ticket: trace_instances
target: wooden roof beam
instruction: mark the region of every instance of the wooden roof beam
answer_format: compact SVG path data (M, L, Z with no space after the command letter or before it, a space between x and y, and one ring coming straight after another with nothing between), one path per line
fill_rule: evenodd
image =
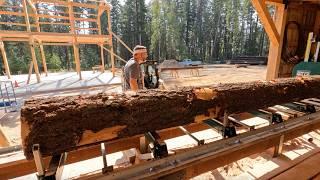
M25 13L18 12L4 11L0 11L0 15L6 15L19 16L25 16Z
M276 3L283 4L283 0L264 0L264 2L268 4L271 3Z
M267 4L272 5L283 4L283 0L263 0L265 4Z
M82 7L85 8L98 9L98 7L101 7L105 9L110 9L109 5L104 3L104 4L101 5L95 4L82 3L74 2L71 1L72 6ZM43 3L58 4L63 6L68 7L68 3L67 1L53 0L31 0L34 2L39 3Z
M278 31L277 30L273 20L272 19L269 12L268 11L265 3L264 0L251 0L252 4L256 10L261 21L264 26L265 30L268 35L270 40L273 44L278 45L280 44L280 36Z
M27 2L31 7L33 10L33 11L37 12L37 9L31 0L27 0Z

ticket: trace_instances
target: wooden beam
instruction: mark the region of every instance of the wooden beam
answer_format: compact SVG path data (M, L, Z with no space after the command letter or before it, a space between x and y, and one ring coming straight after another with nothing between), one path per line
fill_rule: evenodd
M18 12L6 11L0 11L0 15L8 15L21 16L25 16L25 13Z
M130 49L132 48L130 48L122 41L120 37L119 37L115 34L112 32L112 35L124 46L127 50L133 54L133 51Z
M77 12L72 12L75 14L79 15L92 16L99 16L96 14L87 13Z
M81 21L94 22L96 23L98 21L96 19L88 18L74 18L75 21Z
M280 36L274 23L267 8L265 2L264 4L263 0L251 0L252 4L256 10L260 18L261 22L264 26L266 33L267 33L270 40L274 45L279 46L280 42Z
M35 70L37 81L39 84L40 82L40 76L37 62L36 55L34 47L34 40L35 39L31 38L29 39L29 43L31 55L33 66ZM25 16L25 20L27 25L27 31L30 32L31 32L31 29L30 24L28 11L27 6L26 0L23 0L23 4Z
M104 52L103 45L99 45L100 47L101 61L101 67L102 65L101 72L104 73L105 71L105 67Z
M28 3L36 14L37 11L37 8L36 8L31 0L27 0Z
M81 70L80 61L79 49L79 45L77 44L73 44L74 56L76 65L76 69L79 75L79 79L82 80Z
M101 64L102 67L101 72L104 73L105 71L105 66L104 53L103 44L98 45L100 46L100 50ZM101 19L101 18L99 14L102 14L100 13L104 11L100 8L98 8L97 24L98 30L98 34L100 35L102 34Z
M40 45L53 46L73 46L73 44L71 43L36 43L36 45Z
M30 40L26 38L2 38L2 41L5 41L9 43L15 44L17 42L27 42Z
M31 0L27 0L27 1L32 8L34 13L35 13L36 16L35 17L37 32L40 32L41 30L39 22L39 16L38 18L37 8L36 8ZM48 76L47 67L45 55L44 49L42 44L40 44L40 52L42 61L43 69L45 73L46 76ZM38 42L41 43L41 41ZM34 43L33 45L35 45Z
M70 13L63 11L57 11L53 10L43 9L38 8L37 10L43 12L49 12L56 13L60 15L60 14L64 14L68 15Z
M34 32L30 33L21 32L23 33L17 32L10 32L2 33L0 30L0 36L2 36L2 40L5 41L26 41L28 42L30 38L33 38L40 41L44 43L69 43L76 42L79 44L110 44L110 36L104 35L87 35L77 34L75 37L73 34L65 33L43 33L45 32L38 33Z
M0 24L6 25L10 25L21 26L29 26L26 24L19 23L7 22L0 22ZM29 25L32 26L37 26L35 25Z
M47 67L45 54L44 49L42 44L40 44L40 50L42 59L43 69L45 73L46 76L48 76Z
M69 17L70 27L71 31L70 32L71 34L75 34L75 25L74 18L73 9L72 2L69 0L68 1L68 9Z
M309 32L307 40L307 42L304 58L304 62L308 62L309 60L311 48L313 36L313 32Z
M125 63L126 63L128 62L119 56L115 54L113 55L116 57L120 60ZM103 46L103 49L107 51L111 54L111 50L108 49Z
M264 0L264 3L269 4L273 4L271 5L278 4L283 4L283 0Z
M30 46L31 55L34 69L36 74L37 82L40 83L40 77L38 65L37 61L36 56L34 45L34 41L32 38L30 41L29 47Z
M29 65L29 69L28 73L27 84L29 84L31 79L32 72L33 68L33 62L31 61Z
M26 0L23 0L23 4L22 2L23 5L25 17L25 21L27 25L27 31L30 32L31 32L31 29L30 24L28 11L27 6Z
M70 23L54 22L39 22L39 24L44 24L57 25L66 25L70 26Z
M51 18L60 19L64 19L68 20L69 18L69 16L60 16L54 15L40 14L29 14L30 17L39 18Z
M11 74L9 66L7 59L6 53L3 41L1 39L0 43L0 47L2 55L3 63L7 77L9 78L7 79L11 79Z
M115 76L115 67L114 56L114 52L112 38L112 29L111 22L110 11L106 11L108 22L108 29L110 41L110 46L111 44L110 48L111 54L110 53L111 59L111 64L112 68L111 70L114 78Z
M11 8L18 9L23 8L21 6L17 6L5 5L2 4L1 7L7 8ZM3 0L3 2L4 2L4 1Z
M0 149L6 149L4 148L10 147L10 143L9 143L8 139L4 133L3 129L0 125L0 145L2 148Z
M66 7L68 6L68 2L64 1L56 0L33 0L34 2L48 4L56 4L61 5ZM80 7L95 9L96 9L100 6L99 5L84 3L71 2L72 7L73 6ZM105 6L101 6L104 8L108 8L108 7L104 5Z
M72 41L73 45L74 57L76 69L77 74L78 72L79 78L81 81L82 79L81 70L80 59L79 50L79 46L78 41L76 37L75 22L75 20L73 12L73 8L72 1L70 0L68 0L68 3L69 19L71 26L70 26L72 37L73 35L73 39Z
M34 5L31 0L27 0L28 4L32 7L32 9L36 16L35 17L37 31L40 32L40 30L39 17L38 18L37 14L38 16L37 9Z
M320 153L318 152L298 163L293 166L280 174L277 175L271 178L274 180L293 179L317 179L315 177L320 175L320 171L319 168L317 168L313 167L317 164L320 164Z
M34 160L28 160L25 159L16 161L0 164L0 177L7 179L13 178L36 172L36 168L35 165ZM84 147L68 153L67 162L65 163L69 164L90 159L101 156L100 143L99 145L95 145L88 147ZM105 142L108 147L106 150L108 154L114 153L119 151L123 151L132 148L139 148L139 142L141 135L121 139L116 141L110 142ZM162 139L168 139L184 135L179 128L171 128L158 131L158 133ZM208 126L201 124L191 124L186 126L189 132L197 132L203 130L208 129ZM50 157L44 157L44 161L47 166Z
M284 4L277 4L275 8L275 22L278 33L279 31L280 37L280 43L281 44L277 45L273 43L270 43L267 68L266 80L272 80L278 78L279 74L279 70L281 58L282 49L284 34L285 27L287 15L287 11Z
M79 30L94 30L98 31L100 29L96 28L85 28L77 27L74 29Z
M307 115L311 118L308 121L307 117L296 118L296 119L279 124L269 126L245 133L239 135L235 137L213 142L205 145L195 147L185 152L157 160L143 163L123 169L115 170L108 174L99 173L86 177L89 179L98 179L102 178L107 179L111 178L114 179L164 179L171 179L174 177L179 177L179 179L188 179L223 166L249 156L279 145L280 136L284 136L286 141L293 139L318 128L320 128L319 112L317 115ZM153 172L149 170L153 168Z

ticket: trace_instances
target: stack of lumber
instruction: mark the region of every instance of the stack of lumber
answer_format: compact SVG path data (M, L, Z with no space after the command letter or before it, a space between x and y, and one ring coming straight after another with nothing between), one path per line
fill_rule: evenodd
M259 56L238 56L240 57L235 57L229 60L226 60L226 63L229 64L240 64L257 65L266 65L268 60L268 58L267 57Z

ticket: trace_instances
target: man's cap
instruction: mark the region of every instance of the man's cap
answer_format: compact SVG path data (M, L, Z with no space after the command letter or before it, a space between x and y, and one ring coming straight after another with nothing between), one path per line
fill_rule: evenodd
M146 47L141 45L137 45L137 47L136 45L134 49L133 52L134 50L133 54L142 53L147 52L147 48Z

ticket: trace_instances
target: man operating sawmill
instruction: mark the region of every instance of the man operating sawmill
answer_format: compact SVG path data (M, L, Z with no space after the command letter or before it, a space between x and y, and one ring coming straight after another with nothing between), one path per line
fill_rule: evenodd
M123 88L124 86L124 91L138 91L139 89L143 89L143 78L140 66L141 63L145 62L148 56L147 52L147 48L144 46L138 45L134 48L133 57L126 63L123 73L124 81Z

